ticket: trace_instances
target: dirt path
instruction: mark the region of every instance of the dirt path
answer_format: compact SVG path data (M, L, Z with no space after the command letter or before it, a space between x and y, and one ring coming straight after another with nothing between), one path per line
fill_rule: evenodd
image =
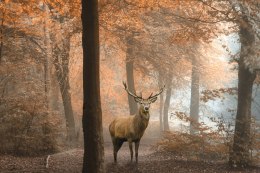
M219 173L232 172L236 173L240 172L247 173L260 173L260 168L254 168L247 170L243 170L231 171L226 165L213 163L195 162L188 161L177 159L174 155L169 153L165 153L153 152L150 148L150 146L144 144L140 145L139 154L139 161L138 165L134 163L130 163L130 156L127 143L125 143L121 149L118 154L118 164L114 164L113 161L112 146L108 145L105 145L105 161L106 169L107 173L175 173L186 173L190 172L197 173L204 173L202 172L211 173ZM42 173L40 172L49 173L81 173L82 165L83 149L74 149L65 152L54 154L49 157L49 166L50 167L46 168L46 157L22 157L4 156L0 156L0 173L11 173L15 172L24 173Z

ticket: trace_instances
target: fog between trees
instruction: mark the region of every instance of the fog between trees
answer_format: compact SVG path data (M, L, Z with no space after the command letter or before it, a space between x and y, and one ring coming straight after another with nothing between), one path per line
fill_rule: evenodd
M260 118L259 75L260 62L259 51L259 3L239 0L214 2L210 0L204 1L120 1L108 0L92 1L98 4L99 25L93 29L93 23L82 28L81 5L81 1L46 1L34 0L29 2L4 0L0 2L0 107L1 136L0 153L21 156L47 155L83 145L84 134L82 129L83 101L89 106L98 105L100 119L95 123L89 122L95 115L89 107L84 114L89 117L86 129L98 130L99 134L104 136L104 143L100 140L88 140L90 146L99 146L101 157L104 144L111 144L108 128L109 123L116 117L129 116L138 110L137 102L125 92L122 82L126 81L130 91L146 99L151 93L155 93L165 84L165 89L156 102L151 104L149 125L140 143L153 144L153 151L173 151L190 159L204 160L209 157L223 161L234 167L243 167L257 163L259 159L259 122ZM84 31L87 39L93 35L96 44L82 42L82 31ZM87 17L93 21L91 14L87 13L82 18ZM84 74L89 77L83 79L83 67L87 68ZM86 92L92 91L83 97L83 84ZM88 145L85 141L85 150ZM100 94L100 99L96 96Z

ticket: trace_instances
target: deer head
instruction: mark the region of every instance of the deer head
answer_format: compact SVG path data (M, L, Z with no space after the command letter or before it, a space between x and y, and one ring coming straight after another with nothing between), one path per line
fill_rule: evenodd
M130 91L129 90L125 82L123 82L124 87L128 94L132 96L136 102L140 104L140 108L143 109L144 112L149 112L150 104L155 102L156 101L158 96L162 93L165 86L164 86L160 89L159 93L153 95L153 93L151 93L149 97L145 99L144 97L143 99L142 95L140 96L139 96L134 93L133 93Z

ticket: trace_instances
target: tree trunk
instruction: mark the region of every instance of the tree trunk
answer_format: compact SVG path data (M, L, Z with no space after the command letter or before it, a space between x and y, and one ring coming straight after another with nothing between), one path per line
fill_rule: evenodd
M3 40L4 36L3 37L4 33L4 22L5 14L3 10L2 15L1 23L0 36L0 42L1 40L0 45L0 65L2 61L3 44Z
M64 111L66 119L66 123L68 128L68 141L72 141L76 139L75 122L73 112L71 100L71 97L69 83L67 81L69 80L68 77L66 77L63 82L60 83L60 89L64 91L61 94L64 107Z
M160 128L160 132L164 131L163 130L163 102L164 98L163 95L165 93L163 93L161 94L160 95L160 101L159 105L160 103L159 108L160 106L159 111L159 116ZM162 75L160 71L159 73L159 87L163 86L162 85Z
M83 173L104 173L104 151L103 140L102 117L102 113L100 95L100 88L99 65L99 33L98 10L98 0L82 0L82 14L81 14L83 29L82 37L83 51L83 91L84 95L83 110L83 118L82 118L84 138L84 148L83 169Z
M160 94L160 101L159 105L160 103L159 107L160 105L159 112L160 110L159 115L160 113L159 117L160 127L160 132L162 132L164 128L163 125L163 105L164 107L163 103L164 99L163 94L164 93Z
M198 131L199 112L199 92L199 81L200 77L199 70L199 66L196 58L195 56L192 60L192 68L191 85L191 92L190 109L190 116L191 120L190 125L190 134L196 134Z
M64 112L66 120L66 125L68 132L68 141L72 141L75 139L76 135L75 128L75 124L72 107L70 90L69 79L69 62L70 42L70 36L66 36L63 40L63 46L62 50L59 49L57 43L54 47L54 64L59 85L63 103L64 108Z
M50 76L51 70L51 53L50 38L47 23L48 17L49 17L47 5L44 4L44 8L46 15L43 22L44 38L45 55L44 68L44 81L45 91L46 105L48 110L51 110L50 104L50 100L51 94L50 96L51 84L51 79L50 81L51 74Z
M71 101L71 97L69 79L69 62L70 54L69 56L70 50L70 40L71 36L69 32L64 24L65 18L64 16L60 16L59 19L60 28L64 31L62 35L61 41L56 41L61 39L59 38L60 39L55 38L56 36L54 32L50 33L53 44L53 48L52 53L54 65L60 92L61 94L64 111L66 121L67 133L67 139L68 141L72 141L76 139L75 121L74 118L72 105ZM51 105L54 105L53 102L51 102ZM58 96L54 94L53 94L52 96ZM65 27L67 29L65 29L61 27Z
M164 115L163 118L163 122L164 126L163 130L166 131L170 130L169 125L168 119L169 115L168 117L168 112L170 104L171 95L172 89L170 84L168 84L167 88L165 101L164 105L163 114Z
M128 87L131 92L136 93L135 89L134 78L134 62L132 46L133 46L133 38L130 36L128 36L126 41L127 43L126 60L126 71L127 83ZM137 104L132 96L128 95L128 99L130 115L133 115L137 113L137 110L138 108Z
M59 81L59 82L64 109L65 116L68 121L67 121L69 129L68 128L69 133L68 137L69 141L72 141L76 139L75 123L72 105L71 100L71 96L69 80L69 62L70 44L70 35L67 35L63 40L63 51L61 52L62 66L62 81Z
M51 87L51 91L50 95L51 95L50 101L50 105L53 111L58 111L60 112L62 108L61 103L59 97L60 99L60 89L59 84L57 78L55 74L55 69L51 69L51 76L50 78L51 82L50 82L51 84L50 89Z
M52 51L51 38L51 34L50 29L49 29L47 24L50 17L50 15L48 5L44 4L43 3L43 10L45 10L44 24L44 34L45 38L44 39L45 49L45 53L44 72L45 84L46 102L47 106L50 111L60 111L59 106L59 89L57 77L55 75L55 69L53 69Z
M250 145L251 111L252 93L253 83L256 77L256 73L254 72L252 73L246 66L244 61L246 56L250 56L250 54L255 50L251 50L251 46L254 42L254 36L250 26L240 25L240 36L241 48L239 64L238 79L238 97L237 112L235 125L235 129L233 146L232 150L230 154L229 162L231 166L243 167L247 166L250 162L250 158L249 149Z

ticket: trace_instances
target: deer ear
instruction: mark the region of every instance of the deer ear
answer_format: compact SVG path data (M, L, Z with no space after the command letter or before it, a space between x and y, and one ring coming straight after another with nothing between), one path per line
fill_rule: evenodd
M155 98L150 99L151 103L154 103L157 99L157 97L153 97Z

